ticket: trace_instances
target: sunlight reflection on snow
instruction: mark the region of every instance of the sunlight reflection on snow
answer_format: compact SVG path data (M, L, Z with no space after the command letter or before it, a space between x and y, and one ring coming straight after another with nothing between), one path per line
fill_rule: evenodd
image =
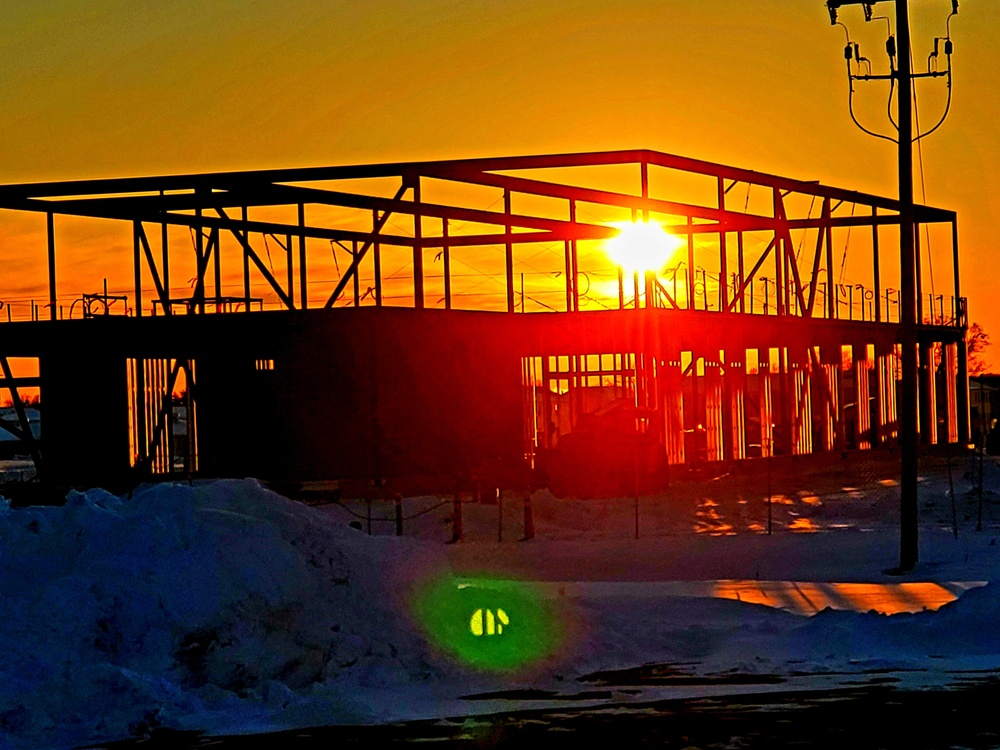
M935 610L954 600L966 589L985 585L985 582L952 583L912 582L893 584L875 583L765 581L727 580L715 582L712 596L785 609L799 614L812 615L827 608L860 611L874 610L884 614Z

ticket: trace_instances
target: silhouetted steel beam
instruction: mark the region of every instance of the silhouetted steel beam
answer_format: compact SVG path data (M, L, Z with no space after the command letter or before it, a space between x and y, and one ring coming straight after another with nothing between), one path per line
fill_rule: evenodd
M169 295L169 289L162 284L160 279L148 240L141 222L134 222L134 230L136 239L140 244L146 259L155 288L166 315L173 314L170 308Z
M0 186L0 207L19 208L16 203L31 198L41 198L146 193L163 191L226 190L246 190L254 186L284 183L372 178L396 176L411 179L419 175L447 179L474 179L489 172L638 163L645 161L656 166L724 178L732 181L763 185L898 211L898 201L870 194L825 186L813 181L804 181L648 150L631 150L587 153L452 160L247 171L19 184Z

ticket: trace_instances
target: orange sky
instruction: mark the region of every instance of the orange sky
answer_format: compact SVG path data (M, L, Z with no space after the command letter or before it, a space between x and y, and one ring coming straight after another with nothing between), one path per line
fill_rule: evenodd
M417 0L355 2L232 0L142 3L130 0L23 0L5 8L0 37L0 182L631 148L648 148L886 195L896 194L894 147L864 135L852 125L847 114L842 29L831 26L823 0L657 0L648 2ZM1000 308L990 304L1000 291L993 264L993 226L1000 209L1000 156L995 142L1000 93L994 69L1000 38L998 7L987 0L964 0L953 23L955 86L950 119L923 146L928 203L959 211L964 291L970 299L970 314L1000 341ZM0 213L0 250L6 262L0 297L43 295L44 278L32 272L44 258L43 225L33 217ZM950 0L912 0L916 67L922 70L934 36L942 35ZM60 248L60 264L99 267L108 227L95 221L75 248ZM859 8L840 13L866 56L881 64L885 24L864 25ZM869 83L858 95L872 125L883 126L886 90ZM930 124L940 109L942 82L921 84L921 123ZM1000 366L1000 345L991 360Z

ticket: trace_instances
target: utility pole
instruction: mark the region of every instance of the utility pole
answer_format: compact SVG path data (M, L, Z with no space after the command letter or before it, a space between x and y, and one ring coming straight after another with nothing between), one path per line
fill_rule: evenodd
M850 40L845 52L852 95L855 80L895 79L897 86L897 139L898 153L900 268L901 275L900 286L901 396L899 405L901 466L900 527L900 557L899 572L911 571L918 560L918 442L919 376L917 326L917 287L918 261L915 250L915 217L913 197L913 169L912 148L914 137L912 122L914 77L946 75L937 71L914 75L911 65L911 43L907 0L884 0L895 4L896 38L888 37L887 48L891 63L894 58L898 64L887 76L873 75L852 75L850 68ZM882 0L826 0L832 24L837 24L837 10L844 5L862 5L866 22L871 20L873 6ZM948 60L948 85L951 86L951 40L947 38L945 50ZM856 124L871 135L878 135L860 125L854 115L852 103L851 115ZM866 58L858 57L858 47L854 45L855 61L859 63ZM958 1L952 0L952 15L957 14ZM933 56L937 55L937 39Z
M900 233L901 302L900 337L902 342L901 365L902 369L900 427L901 477L900 518L900 571L912 570L918 559L918 490L917 483L918 461L918 388L916 275L918 271L915 251L912 164L912 80L909 23L907 0L895 0L898 63L897 76L898 166Z
M917 416L919 412L917 346L917 256L913 240L913 82L910 66L910 15L906 0L896 0L896 30L899 66L897 73L896 110L899 122L899 248L900 292L902 311L900 318L900 337L902 341L902 372L899 452L901 466L899 508L899 571L912 570L918 559L917 542Z

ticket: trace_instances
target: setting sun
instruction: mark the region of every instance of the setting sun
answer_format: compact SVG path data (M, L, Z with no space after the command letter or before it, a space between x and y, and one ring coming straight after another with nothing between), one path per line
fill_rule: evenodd
M626 272L644 273L648 271L659 272L667 263L676 251L685 244L685 239L669 233L657 221L618 222L613 225L620 231L616 236L606 241L605 250L609 257Z

